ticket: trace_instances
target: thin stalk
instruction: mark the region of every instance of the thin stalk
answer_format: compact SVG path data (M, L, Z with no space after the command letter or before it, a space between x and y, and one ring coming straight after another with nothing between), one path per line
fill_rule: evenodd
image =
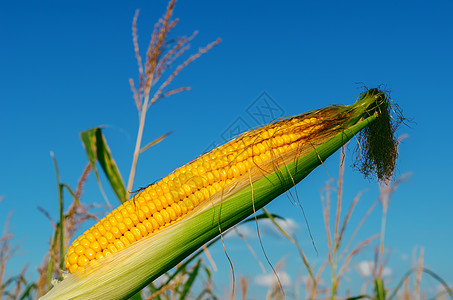
M133 183L135 175L136 167L139 155L140 154L141 144L143 133L148 105L149 99L149 92L147 92L142 106L140 112L140 119L136 142L134 151L132 164L129 176L126 192L126 198L128 199L130 195L130 191L132 190Z
M60 221L58 225L59 235L60 239L59 244L60 242L60 268L63 269L64 267L64 255L65 251L64 244L64 213L63 192L63 186L61 183L59 173L58 165L55 157L53 153L54 152L51 152L51 156L55 167L59 199L59 215Z
M334 236L334 243L332 251L333 251L332 257L331 274L332 286L331 295L331 299L334 300L337 289L337 280L338 258L338 251L340 244L340 236L339 232L340 224L340 220L342 201L342 194L343 178L344 170L345 150L345 146L342 147L340 162L340 167L338 183L337 200L336 214Z

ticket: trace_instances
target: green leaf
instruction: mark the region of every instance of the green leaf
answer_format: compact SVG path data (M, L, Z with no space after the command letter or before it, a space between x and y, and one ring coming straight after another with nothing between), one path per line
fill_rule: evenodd
M98 161L102 168L113 190L121 203L127 201L125 186L116 164L111 155L110 150L102 133L102 127L97 127L81 132L81 138L88 157L94 171L101 191L110 207L110 205L103 191L99 178L95 163Z
M376 300L385 300L386 294L384 287L383 281L382 278L378 278L376 279L375 280L375 286Z
M173 132L169 132L152 141L145 146L141 149L140 148L140 153L144 152L145 151L151 147L156 145L162 141Z

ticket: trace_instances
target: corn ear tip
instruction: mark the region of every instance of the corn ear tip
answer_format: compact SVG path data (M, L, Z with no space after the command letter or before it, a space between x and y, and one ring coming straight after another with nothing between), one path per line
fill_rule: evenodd
M375 177L381 182L388 182L393 176L396 166L396 161L398 157L398 146L399 142L395 135L396 131L399 126L405 119L399 107L392 99L389 91L380 90L378 87L372 89L368 89L359 96L359 100L353 105L366 105L366 109L363 115L364 118L375 115L375 119L367 127L362 130L356 150L356 161L353 166L366 176L366 178Z

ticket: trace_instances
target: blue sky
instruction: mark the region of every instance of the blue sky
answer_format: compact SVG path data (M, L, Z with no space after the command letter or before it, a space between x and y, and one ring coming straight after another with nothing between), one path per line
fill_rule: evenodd
M395 193L389 208L386 243L391 251L389 265L395 283L410 267L414 247L425 247L425 265L451 283L453 262L449 256L453 252L451 212L453 208L453 197L450 192L452 159L451 125L449 115L453 109L451 89L453 82L452 1L341 1L181 1L176 4L175 16L181 19L172 36L200 32L192 44L192 52L219 37L222 43L181 72L171 87L191 86L192 90L169 98L152 107L145 129L144 143L172 130L170 138L140 156L134 188L145 186L199 155L213 143L220 143L224 134L239 120L250 126L259 125L248 112L263 100L263 91L286 117L332 104L352 104L364 86L385 86L410 122L397 133L409 135L400 145L399 175L411 172L411 177ZM102 125L114 157L125 181L129 171L139 118L128 85L128 78L138 78L131 37L131 22L136 9L140 9L138 27L141 50L145 51L154 24L165 10L166 1L154 1L80 1L76 2L32 1L3 1L0 5L0 139L2 143L0 159L0 194L5 198L0 204L0 224L4 224L7 214L12 211L10 230L22 248L7 270L13 275L28 262L30 278L36 275L35 271L47 249L52 230L50 223L36 208L41 206L56 219L58 207L55 174L49 152L53 151L59 163L62 181L74 187L87 161L78 135L83 130ZM276 199L268 209L294 221L296 235L312 261L322 261L325 247L325 234L321 216L320 190L330 177L337 177L339 156L335 155L300 184L298 189L319 253L313 250L300 209L295 209L286 196ZM358 191L366 191L353 218L355 224L377 197L377 184L348 167L345 174L345 202L349 203ZM294 278L305 271L291 244L270 234L262 240L274 265L285 255L288 273ZM238 274L259 275L260 270L240 240L231 239L230 249ZM378 208L363 228L358 240L379 232L380 214ZM220 247L212 250L220 271L214 275L228 282L228 263ZM83 202L104 202L92 175L86 186ZM370 246L359 260L371 260L374 252ZM250 237L256 252L261 252L257 238ZM349 147L347 165L353 164Z

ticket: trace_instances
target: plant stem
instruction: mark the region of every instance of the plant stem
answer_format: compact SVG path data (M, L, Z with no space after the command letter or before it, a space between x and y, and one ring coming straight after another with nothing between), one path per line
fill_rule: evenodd
M141 144L143 133L145 122L149 99L149 91L147 91L145 98L140 111L140 118L139 127L137 135L136 143L133 155L133 159L126 190L126 198L128 199L130 195L130 191L132 190L133 183L135 175L136 167L138 159L138 157L140 153ZM152 83L152 78L151 81Z

